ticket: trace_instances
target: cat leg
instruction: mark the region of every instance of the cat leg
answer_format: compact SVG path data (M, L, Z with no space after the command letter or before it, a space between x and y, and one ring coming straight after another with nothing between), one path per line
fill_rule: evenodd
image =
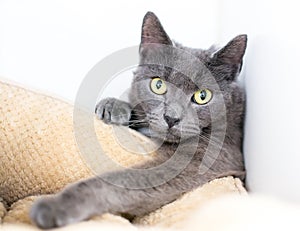
M100 215L107 212L115 214L127 214L132 217L146 214L178 198L183 192L187 191L189 186L185 185L185 181L176 177L169 182L156 186L145 188L145 182L148 183L153 179L157 179L161 174L149 176L146 174L136 175L126 170L124 171L114 172L104 175L104 178L98 177L91 178L71 185L59 193L51 197L46 197L35 202L30 212L30 216L33 222L39 227L45 229L64 226L73 223L88 219L94 215ZM137 183L141 185L141 189L128 187L127 186ZM124 186L118 185L124 183Z

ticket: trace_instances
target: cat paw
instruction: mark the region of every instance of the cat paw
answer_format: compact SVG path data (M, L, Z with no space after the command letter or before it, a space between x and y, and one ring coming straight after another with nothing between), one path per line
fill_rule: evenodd
M107 98L102 100L96 105L95 112L97 117L101 120L108 124L127 125L129 124L130 116L131 118L131 113L132 109L129 103L113 98Z
M46 199L42 199L35 202L30 211L30 217L33 223L37 225L40 228L45 229L49 229L64 226L72 222L68 218L66 212L57 205L54 201Z

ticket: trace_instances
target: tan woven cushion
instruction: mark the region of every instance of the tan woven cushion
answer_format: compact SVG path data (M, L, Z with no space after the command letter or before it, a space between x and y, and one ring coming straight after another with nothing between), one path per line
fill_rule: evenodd
M20 87L0 80L0 164L0 195L6 203L10 204L20 199L30 195L52 193L60 189L69 183L95 175L95 172L112 170L118 166L112 163L117 163L123 166L130 166L153 157L150 155L138 155L128 149L129 142L133 142L138 150L142 150L146 152L148 147L154 146L148 139L132 130L124 128L119 131L123 133L117 140L114 135L115 131L114 127L106 125L100 121L95 119L94 122L96 135L105 154L111 158L114 162L105 162L97 149L90 147L88 156L80 151L77 145L79 141L75 139L73 121L73 106L61 100ZM85 124L82 123L75 131L80 133L86 132ZM82 134L87 141L92 138L90 133ZM121 143L122 136L124 139Z

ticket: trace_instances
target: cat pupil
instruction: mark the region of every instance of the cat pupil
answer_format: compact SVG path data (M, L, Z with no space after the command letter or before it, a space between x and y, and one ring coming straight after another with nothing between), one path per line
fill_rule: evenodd
M206 96L206 91L202 90L200 94L200 96L201 100L205 100Z
M160 80L158 80L156 84L156 88L159 89L160 89L162 85L162 81Z

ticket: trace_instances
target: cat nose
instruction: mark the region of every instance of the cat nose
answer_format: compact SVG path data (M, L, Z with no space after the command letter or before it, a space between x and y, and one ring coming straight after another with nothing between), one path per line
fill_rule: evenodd
M164 118L167 123L169 128L170 128L179 123L180 121L180 119L178 118L174 118L167 115L164 115Z

